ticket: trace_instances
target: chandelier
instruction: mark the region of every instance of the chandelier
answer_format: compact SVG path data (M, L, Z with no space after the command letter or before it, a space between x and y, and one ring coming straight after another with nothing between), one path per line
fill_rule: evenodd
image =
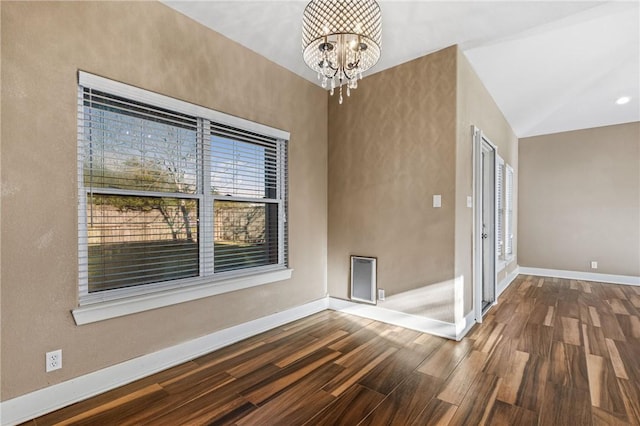
M343 104L343 86L346 86L346 93L349 97L351 90L357 88L358 82L364 72L376 64L380 57L381 35L381 12L376 0L311 0L305 9L303 16L302 47L304 61L312 69L317 72L323 88L329 87L332 96L337 86L339 93L339 103Z

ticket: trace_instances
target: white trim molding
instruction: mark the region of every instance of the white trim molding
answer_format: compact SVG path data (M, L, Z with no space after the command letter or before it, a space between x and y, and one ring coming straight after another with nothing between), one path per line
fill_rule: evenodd
M0 403L0 410L3 416L0 420L0 425L15 425L126 384L188 361L250 337L327 309L329 304L327 297L235 326L183 343L78 377Z
M293 269L281 269L273 271L215 281L208 277L209 282L190 286L114 300L85 305L72 310L73 317L77 325L82 325L153 309L164 307L180 303L265 284L290 279Z
M432 319L329 297L325 297L311 302L238 325L214 332L208 335L145 355L8 400L0 402L0 425L9 426L18 424L116 388L188 361L258 334L328 309L347 313L459 341L463 338L475 323L475 317L473 309L457 324Z
M119 96L127 98L132 98L136 101L156 105L156 106L175 110L184 114L197 115L215 122L235 127L240 127L247 130L279 139L289 140L290 136L290 132L268 126L207 108L164 95L119 82L80 70L78 72L78 84L85 87L110 93Z
M499 297L504 291L515 279L521 273L519 266L516 266L514 270L509 273L503 280L499 282L498 287L498 292L497 297Z
M618 275L595 273L576 271L561 270L537 268L519 266L519 273L525 275L543 276L567 279L590 281L628 285L640 286L640 276L636 276Z
M391 310L367 304L362 304L336 298L329 297L329 309L379 321L430 334L454 340L460 340L475 322L473 312L467 315L459 326L456 324Z
M458 341L462 340L471 329L476 323L475 316L475 312L472 310L467 314L457 328L457 332L456 339Z

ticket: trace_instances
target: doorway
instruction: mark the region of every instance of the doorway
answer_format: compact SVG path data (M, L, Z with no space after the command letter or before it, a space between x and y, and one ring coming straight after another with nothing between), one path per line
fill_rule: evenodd
M496 146L475 126L473 130L474 184L474 224L473 228L474 264L474 303L476 322L482 322L482 318L489 308L495 304L497 291L496 260L496 196L495 192L496 174Z

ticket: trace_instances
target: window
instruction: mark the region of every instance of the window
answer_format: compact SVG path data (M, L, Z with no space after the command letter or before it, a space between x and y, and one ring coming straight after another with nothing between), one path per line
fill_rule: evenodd
M79 144L79 218L80 304L90 303L197 284L242 275L253 274L287 267L287 145L288 133L84 73L80 73L78 112Z
M505 255L508 257L513 255L513 183L514 171L512 167L506 164L505 187L506 188L505 195L505 213L506 211L505 220Z
M504 162L502 158L497 155L496 160L496 250L500 265L504 266L513 254L513 176L514 172L512 167Z
M504 161L501 157L496 155L496 187L495 191L496 201L496 252L498 259L503 259L504 251L504 195L504 173L505 165Z
M212 124L210 129L211 167L210 191L213 197L214 219L214 271L219 272L281 263L285 254L280 251L279 241L284 238L279 221L279 213L282 209L282 193L284 186L278 164L287 165L283 149L276 141L256 135L249 135L225 126Z

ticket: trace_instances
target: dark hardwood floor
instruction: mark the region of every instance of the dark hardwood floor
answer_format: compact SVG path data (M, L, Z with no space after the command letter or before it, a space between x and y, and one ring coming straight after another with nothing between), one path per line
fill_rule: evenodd
M530 425L640 425L640 287L636 287L520 275L501 297L499 303L460 343L394 326L329 310L273 330L131 384L36 419L27 424L153 425L210 424L263 425Z

